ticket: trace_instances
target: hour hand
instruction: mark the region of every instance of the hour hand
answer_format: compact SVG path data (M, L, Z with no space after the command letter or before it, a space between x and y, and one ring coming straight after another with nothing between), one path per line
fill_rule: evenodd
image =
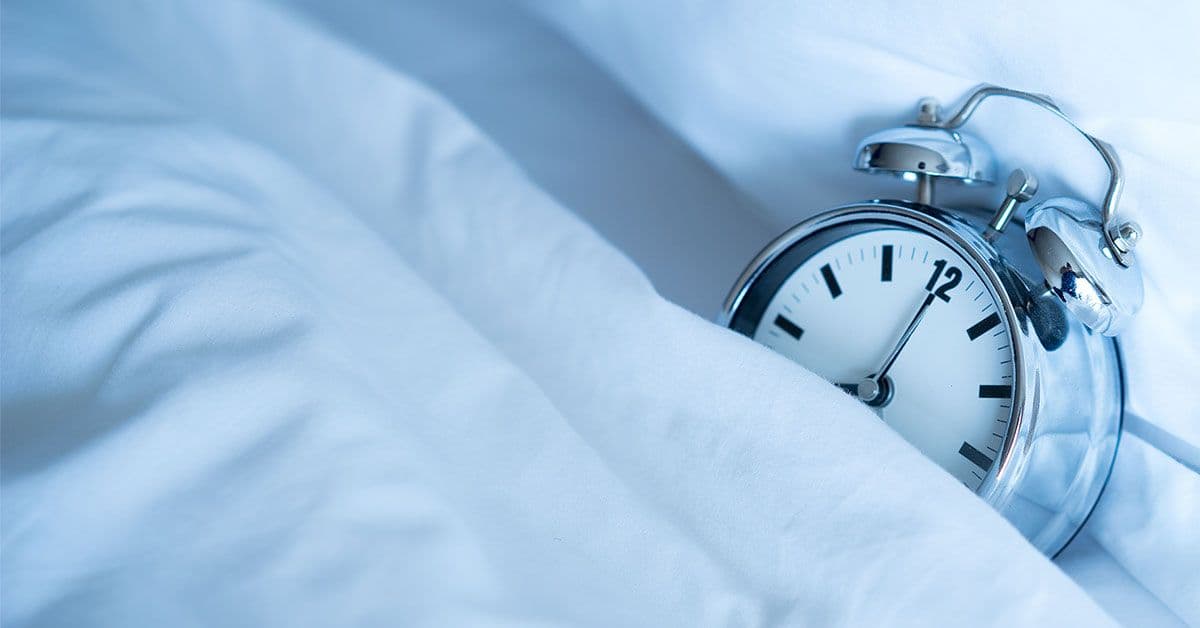
M856 383L834 383L834 385L840 388L849 394L853 396L858 397L858 391L859 383L855 382Z

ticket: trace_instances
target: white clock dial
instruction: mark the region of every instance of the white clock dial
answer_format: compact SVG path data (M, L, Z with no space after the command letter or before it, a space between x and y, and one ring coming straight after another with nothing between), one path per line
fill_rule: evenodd
M978 489L1002 452L1012 414L1014 356L1007 319L989 285L960 254L942 242L920 231L884 227L851 235L815 252L786 278L768 302L752 337L865 400L881 419L972 490Z

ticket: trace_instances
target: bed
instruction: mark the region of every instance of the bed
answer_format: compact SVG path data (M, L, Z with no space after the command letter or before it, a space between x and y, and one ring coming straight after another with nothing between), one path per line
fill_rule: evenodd
M882 188L822 157L931 89L951 97L970 81L1021 82L1020 58L999 69L921 70L922 60L849 36L850 22L781 13L635 4L498 6L485 2L160 4L6 3L3 16L3 260L2 607L5 624L679 625L941 623L1101 625L1108 622L1167 625L1200 622L1196 394L1179 374L1197 363L1195 290L1166 291L1169 268L1189 268L1186 247L1165 241L1148 255L1147 315L1128 340L1133 422L1104 501L1082 536L1054 563L1030 549L1015 531L837 389L710 321L743 263L774 233L819 208ZM1194 92L1147 113L1138 95L1163 92L1180 73L1137 73L1145 87L1100 109L1085 77L1054 90L1097 116L1083 121L1114 141L1146 185L1128 192L1150 233L1167 233L1192 217L1153 211L1184 202L1188 173L1156 166L1187 163L1186 141L1196 135ZM866 51L877 63L851 66L823 99L785 95L808 50L769 45L794 33L768 24L810 23L807 43ZM1171 63L1186 74L1189 49L1180 42ZM877 22L853 24L867 34L889 23L884 12ZM1060 184L1088 189L1090 170ZM903 79L882 86L875 66ZM1120 67L1132 77L1143 53Z

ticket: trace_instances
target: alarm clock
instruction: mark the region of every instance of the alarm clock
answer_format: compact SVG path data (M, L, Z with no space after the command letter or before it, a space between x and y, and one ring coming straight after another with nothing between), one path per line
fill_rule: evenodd
M830 209L788 230L759 253L740 276L725 302L718 321L810 369L857 399L933 461L1002 514L1035 546L1051 557L1061 551L1086 521L1104 488L1117 451L1124 406L1124 376L1116 336L1141 306L1144 289L1133 251L1142 233L1135 223L1118 220L1116 212L1123 180L1120 162L1111 146L1080 129L1048 96L985 85L971 93L954 115L944 118L936 100L922 100L914 123L876 133L861 142L853 159L856 170L894 175L915 185L914 200L868 200ZM994 182L995 163L985 143L960 131L982 101L995 96L1014 98L1048 109L1081 133L1101 155L1111 178L1100 208L1074 198L1050 198L1028 208L1022 221L1014 217L1018 206L1037 196L1037 179L1025 169L1015 169L1007 180L1006 197L995 211L941 208L933 200L938 182L978 185Z

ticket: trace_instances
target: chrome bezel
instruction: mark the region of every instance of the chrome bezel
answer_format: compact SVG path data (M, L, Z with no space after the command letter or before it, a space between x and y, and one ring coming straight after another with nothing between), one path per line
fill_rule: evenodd
M1023 337L1018 333L1021 327L1016 308L999 274L1006 270L998 253L978 235L970 225L950 214L929 206L899 201L881 201L877 200L850 204L831 209L798 224L778 237L759 253L738 278L726 299L717 320L722 325L728 327L747 293L764 271L792 246L817 233L833 227L859 222L877 224L882 222L915 229L941 241L968 261L977 274L985 279L992 296L1000 305L1005 317L1010 343L1013 350L1013 396L1007 431L1001 454L975 491L980 497L998 506L1010 491L1003 481L1017 443L1028 430L1021 429L1031 408L1026 390L1027 370Z

